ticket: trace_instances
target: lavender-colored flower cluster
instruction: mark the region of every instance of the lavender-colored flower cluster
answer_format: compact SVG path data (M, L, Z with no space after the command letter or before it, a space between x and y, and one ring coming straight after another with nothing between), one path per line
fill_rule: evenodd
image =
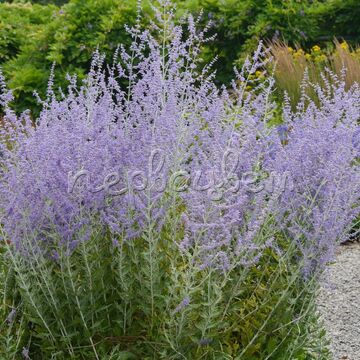
M287 128L286 145L277 144L276 154L265 162L268 171L286 172L291 174L292 186L286 187L280 202L278 212L282 224L291 237L296 240L302 251L309 270L332 259L336 243L348 239L350 226L359 214L360 183L359 148L360 135L359 130L360 108L359 104L360 96L360 89L357 83L349 91L345 91L345 84L334 75L330 73L331 83L327 82L325 89L314 85L314 90L317 94L318 104L311 102L305 107L307 99L304 97L296 112L292 113L286 105L284 120Z
M129 52L120 47L116 53L113 66L105 66L102 55L95 53L90 73L80 88L75 77L69 77L70 84L66 93L56 98L51 77L47 98L43 103L43 110L35 123L26 112L18 118L10 108L11 95L3 85L1 100L5 114L1 128L1 175L0 194L3 225L8 238L21 251L27 254L30 243L32 250L50 252L57 246L62 245L70 252L90 236L92 224L108 227L114 235L129 239L141 236L145 228L160 231L174 198L183 202L181 218L185 227L185 235L179 246L183 252L194 246L200 249L201 267L213 266L223 269L230 268L233 257L240 258L242 266L254 262L266 247L277 247L272 236L265 241L257 240L265 225L271 223L275 231L284 231L297 243L310 267L328 261L338 240L345 238L346 230L358 212L359 186L359 145L360 91L357 85L347 91L341 81L336 79L326 90L317 89L320 101L317 105L304 98L295 114L285 105L284 125L278 129L268 125L274 113L275 106L271 99L274 79L269 75L265 81L252 83L249 91L250 75L266 66L267 51L261 45L251 61L247 59L241 72L235 71L236 77L230 89L216 88L210 66L201 67L200 49L203 43L208 41L205 30L199 32L194 18L188 18L185 41L183 28L172 24L170 11L165 20L159 13L161 42L148 31L141 32L138 27L129 30L134 40ZM181 179L195 181L196 185L180 193L160 186L164 176L169 177L180 170L182 175ZM271 192L262 187L263 182L273 187ZM87 191L90 182L96 191ZM145 173L147 186L143 186Z

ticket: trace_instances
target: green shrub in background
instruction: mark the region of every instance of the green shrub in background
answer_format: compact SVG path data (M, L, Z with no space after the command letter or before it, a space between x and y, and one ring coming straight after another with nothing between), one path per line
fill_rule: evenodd
M136 0L70 0L60 8L53 4L61 5L66 1L35 1L47 5L31 4L25 0L19 0L0 4L0 62L8 79L17 99L16 110L21 111L27 108L34 110L37 106L32 94L35 88L44 96L50 66L55 63L56 85L64 85L65 73L76 73L80 79L88 69L92 54L97 47L110 56L119 43L128 43L128 37L124 30L124 24L134 24L136 16ZM239 65L247 54L252 51L260 39L277 40L286 40L289 45L297 44L306 49L322 41L332 41L334 36L346 39L352 46L360 40L360 30L357 25L360 14L360 3L356 0L271 0L175 0L178 18L188 12L198 14L203 10L203 23L212 20L214 24L213 33L217 35L216 39L203 47L203 56L206 62L218 55L218 59L214 66L217 71L218 84L227 83L231 77L234 64ZM148 9L147 0L143 0L144 7ZM148 22L146 15L141 21Z
M40 94L44 94L51 64L55 63L57 85L63 85L66 73L74 73L81 77L88 69L92 54L98 46L101 51L111 55L118 44L128 42L128 37L124 30L124 24L134 24L136 13L136 0L119 1L113 0L71 0L67 5L55 10L53 6L43 7L27 4L0 5L9 9L9 14L3 17L5 23L12 23L11 18L17 16L24 9L40 14L44 13L45 22L28 36L21 34L16 53L10 58L2 59L5 74L10 81L10 87L14 89L18 105L16 110L21 111L27 108L36 109L36 102L32 95L34 88L39 89ZM187 12L199 13L202 8L204 12L203 21L213 20L217 37L215 41L203 48L206 62L218 55L215 66L219 83L226 83L231 77L234 63L255 46L261 37L284 36L295 41L301 41L304 37L303 28L310 35L316 28L315 20L309 15L311 11L310 1L302 2L251 0L240 1L234 0L177 0L178 18ZM14 23L13 27L20 32L24 29L23 23ZM306 11L303 17L301 11ZM145 16L141 21L147 21Z
M357 0L328 0L326 1L321 1L318 6L313 9L314 15L318 20L318 31L317 33L318 39L322 39L332 41L334 37L344 39L352 44L359 44L360 40L360 30L359 26L360 10L360 2Z
M60 86L65 84L66 73L76 74L80 80L89 67L92 56L97 47L102 52L113 54L118 44L128 44L128 36L124 30L124 24L134 24L136 16L136 9L133 5L133 1L101 0L92 0L88 1L74 0L60 8L53 9L46 25L38 29L25 43L21 44L21 50L19 54L5 63L3 67L9 81L9 85L14 91L18 105L17 110L22 111L28 108L36 110L36 101L33 96L34 89L38 88L41 95L45 93L50 66L55 63L55 76L57 80L56 84Z
M55 6L46 6L48 7L28 4L0 4L0 63L5 63L18 55L21 47L27 44L33 38L34 34L48 22L56 8Z
M53 4L59 6L60 6L68 2L68 0L0 0L0 3L9 3L24 4L28 3L46 5Z
M212 19L214 23L214 31L217 35L216 39L209 47L209 56L213 57L215 53L219 58L217 66L219 73L218 78L220 82L226 82L231 78L234 62L242 61L247 54L255 49L260 39L285 38L293 42L303 43L316 36L317 20L312 14L318 3L310 0L301 1L291 1L275 0L271 1L263 0L189 0L178 4L191 12L198 12L203 8L206 15L204 20Z

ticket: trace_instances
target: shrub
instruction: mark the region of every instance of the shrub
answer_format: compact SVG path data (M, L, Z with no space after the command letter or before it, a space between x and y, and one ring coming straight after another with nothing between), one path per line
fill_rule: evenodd
M233 66L242 64L246 56L256 48L260 39L266 40L285 39L291 43L299 43L304 44L316 37L318 19L312 15L317 5L310 1L295 2L291 1L277 1L249 0L237 1L229 0L221 1L217 0L209 1L187 1L184 6L193 13L202 9L215 24L215 31L217 35L216 41L209 44L207 53L209 57L218 56L218 62L216 66L219 73L218 77L219 83L226 83L232 78Z
M55 70L58 86L65 86L67 73L76 74L80 79L84 78L90 67L92 55L97 48L101 51L111 55L120 43L127 44L130 39L124 30L125 24L134 24L136 16L136 8L133 1L124 1L120 2L111 0L101 1L87 1L73 0L61 8L49 7L41 7L37 5L17 5L18 11L25 7L35 10L43 9L51 14L46 14L46 25L42 26L30 37L23 35L20 50L17 56L4 64L4 71L10 80L9 85L14 91L14 95L17 100L16 105L16 111L22 111L28 108L40 110L33 96L34 89L38 90L43 96L46 92L47 82L52 64L56 65ZM17 26L15 31L19 31Z
M249 78L266 66L267 51L261 46L236 74L232 92L215 87L211 65L200 69L202 45L209 40L192 17L188 18L186 38L182 26L173 24L173 13L165 1L150 31L140 31L139 21L130 31L133 41L128 53L122 47L115 53L113 65L106 66L99 52L94 55L90 72L79 87L76 76L72 77L67 92L57 97L53 89L54 78L50 77L47 95L40 115L34 124L27 111L19 117L8 107L13 95L2 85L1 101L5 115L1 130L2 174L3 181L0 185L3 243L2 266L8 269L4 290L4 326L0 337L10 353L28 358L83 359L179 358L204 359L226 358L251 359L326 358L326 352L313 341L314 334L321 340L313 306L318 275L330 259L337 242L344 237L358 211L359 184L357 115L360 92L356 85L347 91L341 81L326 89L317 88L319 108L304 97L295 114L285 106L285 129L268 126L276 109L271 100L274 79L270 76L258 81Z
M66 73L77 73L79 77L84 77L89 70L92 55L97 47L108 56L106 60L110 61L112 54L119 43L128 44L130 40L124 31L124 24L134 24L136 16L136 1L128 0L120 2L112 0L101 1L95 0L80 1L72 0L57 8L53 5L32 5L26 1L17 1L10 4L0 4L1 21L0 38L3 43L3 56L0 60L17 100L13 106L20 112L28 108L40 111L32 96L32 90L36 87L43 96L46 91L46 85L52 63L56 63L57 84L61 86L66 86ZM332 41L334 36L340 39L345 38L350 44L355 45L359 37L357 26L348 26L351 22L356 24L359 7L353 0L341 1L267 1L263 0L221 1L189 0L185 1L173 1L177 4L176 19L189 12L194 16L202 12L213 22L213 33L217 33L216 40L202 45L202 56L206 62L210 62L217 55L218 59L213 66L217 69L216 80L219 85L231 81L234 63L240 67L247 54L255 50L259 39L287 41L293 47L297 44L305 49L321 42ZM141 1L149 15L149 1ZM142 25L147 25L148 19L144 16ZM63 1L53 1L58 5L62 5Z
M2 339L7 356L18 354L24 348L29 349L32 359L54 358L59 359L78 358L85 359L97 357L101 359L140 359L151 357L168 359L189 358L231 358L235 356L246 359L277 359L300 358L306 354L318 359L327 354L324 348L317 349L311 342L311 337L316 338L315 345L319 347L319 327L314 316L313 299L317 286L314 279L305 284L299 273L299 267L291 258L291 249L281 256L272 250L267 250L255 266L243 267L235 266L223 273L213 269L201 270L195 262L196 248L193 254L181 252L174 239L173 223L165 227L155 246L145 236L131 242L121 241L114 247L111 235L96 230L90 240L82 243L71 255L60 254L56 262L37 255L26 258L10 252L15 258L5 260L8 278L15 276L15 284L7 281L6 306L3 316L8 319Z
M0 33L4 32L5 45L14 53L10 58L0 59L4 64L4 70L10 81L9 85L13 90L17 101L14 105L19 112L28 108L39 110L32 96L32 90L36 87L43 96L46 91L46 85L52 63L56 63L57 85L65 86L66 73L76 73L83 78L89 70L92 55L97 47L106 54L108 62L118 43L128 44L129 39L124 31L124 24L134 24L136 16L136 1L128 0L120 2L111 0L102 1L94 0L83 1L71 0L60 8L50 5L40 7L36 4L32 5L28 3L0 4L0 9L13 8L10 15L6 9L2 19L4 26ZM248 53L254 50L260 38L269 39L285 39L291 43L297 42L305 46L316 39L320 20L316 12L320 4L310 1L300 2L252 0L240 1L212 1L176 1L177 6L176 17L178 18L189 12L194 15L204 11L206 18L210 18L214 24L213 32L218 34L216 40L203 45L202 55L206 62L210 62L217 55L218 59L215 64L218 84L228 83L232 77L234 63L240 65ZM28 28L23 26L23 16L18 17L18 13L22 14L25 10L34 14L44 14L44 21L29 34ZM13 51L13 40L16 39L16 51ZM148 1L143 1L143 7L148 8ZM144 16L142 25L146 25L148 21ZM20 22L14 21L14 17L19 18Z
M320 1L314 15L318 18L319 28L318 37L331 41L335 37L347 40L349 42L354 45L358 44L360 39L360 33L357 24L357 20L360 14L360 8L359 3L355 0L347 0L343 1L337 0L321 2Z
M0 4L0 63L6 62L12 59L18 55L22 46L24 46L44 24L48 22L49 18L55 10L55 7L50 6L44 7L27 3L23 5L19 4Z

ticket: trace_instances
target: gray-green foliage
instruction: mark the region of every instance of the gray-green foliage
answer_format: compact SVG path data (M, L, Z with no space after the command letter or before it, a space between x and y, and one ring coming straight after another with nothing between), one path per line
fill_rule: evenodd
M284 360L327 359L327 352L322 343L324 335L317 322L314 306L314 296L317 285L316 278L305 280L297 262L295 246L282 234L275 234L281 254L269 249L263 255L257 264L243 267L235 256L228 271L224 272L210 268L201 269L196 248L185 253L179 250L177 243L183 232L178 207L177 212L170 214L164 230L159 234L151 224L140 238L125 242L121 238L114 239L109 232L94 226L91 238L79 246L70 256L58 249L55 260L31 251L27 256L18 254L8 242L3 246L1 257L2 295L0 339L0 355L5 359L18 359L23 348L29 347L31 359L240 359L269 359ZM258 236L259 244L274 233L270 226L262 229ZM8 316L14 308L17 315Z

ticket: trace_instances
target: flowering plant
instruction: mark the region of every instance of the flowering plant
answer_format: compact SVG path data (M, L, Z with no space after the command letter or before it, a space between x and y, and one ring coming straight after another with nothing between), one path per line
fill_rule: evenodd
M359 188L358 147L359 89L356 85L348 91L335 75L325 89L317 87L319 106L304 95L295 113L286 102L284 110L284 123L279 129L269 125L276 109L272 99L273 79L270 74L258 81L253 75L266 65L267 52L262 45L235 75L231 90L214 86L211 64L201 67L201 45L210 40L197 26L198 20L188 17L185 40L183 26L172 24L173 11L162 1L162 11L155 9L156 20L151 30L141 32L139 24L128 30L134 39L129 52L119 46L112 66L106 66L100 53L95 54L89 74L79 88L76 77L69 77L69 89L57 99L51 78L41 114L34 123L27 112L17 117L8 105L12 96L3 85L1 100L5 113L1 134L2 163L0 192L3 236L8 240L5 258L15 270L20 302L13 295L11 309L18 307L34 326L25 339L16 342L15 353L20 343L27 355L94 358L121 356L200 359L221 356L244 358L290 358L305 351L297 347L297 327L309 328L308 308L311 304L316 275L331 257L337 242L343 239L358 211ZM276 334L275 343L268 343L264 332Z

